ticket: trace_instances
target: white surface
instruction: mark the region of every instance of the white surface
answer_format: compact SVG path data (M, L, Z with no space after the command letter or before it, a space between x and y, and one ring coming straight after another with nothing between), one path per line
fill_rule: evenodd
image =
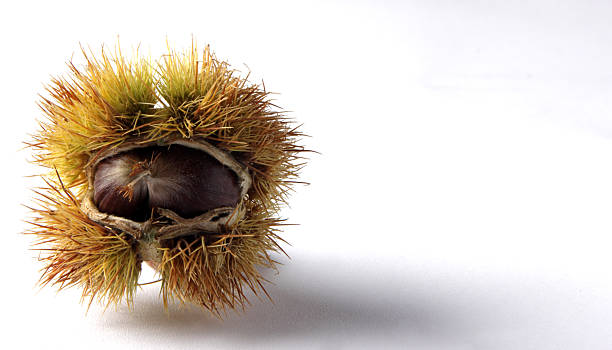
M0 24L3 42L0 70L4 125L2 131L4 201L2 205L4 225L2 343L25 348L120 348L165 349L194 348L376 348L461 349L609 349L612 345L612 222L612 119L611 113L612 5L605 1L450 1L326 2L296 5L289 2L180 2L53 2L4 4ZM222 323L195 309L163 311L155 285L143 287L131 313L124 306L104 312L96 305L85 316L85 307L78 304L79 291L35 290L39 265L28 250L29 238L18 235L28 212L18 204L29 203L32 167L24 163L29 152L17 151L41 115L34 104L49 76L65 73L64 62L83 44L113 43L118 33L124 48L139 42L154 55L162 54L166 36L174 46L188 46L191 34L240 69L245 62L258 82L263 76L268 90L280 92L278 103L292 112L311 136L306 145L320 152L302 174L311 186L298 189L284 215L302 226L287 227L284 235L293 245L285 248L291 256L268 289L275 303L255 300L243 315L232 315ZM142 281L155 278L147 269Z

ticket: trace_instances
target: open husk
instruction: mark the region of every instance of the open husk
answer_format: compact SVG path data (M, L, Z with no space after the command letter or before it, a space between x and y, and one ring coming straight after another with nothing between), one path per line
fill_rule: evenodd
M278 229L285 222L277 216L303 165L301 132L272 102L269 94L262 86L250 83L225 63L216 59L207 47L201 52L194 46L186 52L170 51L157 62L137 55L128 61L117 48L112 54L104 50L97 56L82 50L87 65L81 69L69 62L70 75L53 79L40 103L47 117L29 145L35 150L35 162L51 170L44 177L48 187L37 192L38 207L33 209L32 229L28 233L36 235L42 261L46 263L41 280L43 284L56 284L61 288L74 285L83 288L83 297L108 303L131 302L137 286L141 263L149 260L161 275L161 293L165 305L172 299L195 303L220 315L225 308L242 308L246 303L247 288L256 293L265 292L259 267L274 268L276 262L271 256L271 252L280 251ZM146 222L138 222L100 212L92 201L92 171L101 160L131 148L177 144L205 151L236 173L243 197L235 207L217 208L194 218L186 219L162 207Z

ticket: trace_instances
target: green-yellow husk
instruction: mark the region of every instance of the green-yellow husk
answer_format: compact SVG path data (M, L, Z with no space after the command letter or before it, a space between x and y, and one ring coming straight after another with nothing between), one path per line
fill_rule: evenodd
M270 256L271 252L280 250L277 233L281 220L276 216L303 165L299 141L302 135L292 121L274 106L268 92L231 69L227 63L217 60L207 47L200 53L194 44L191 49L184 52L170 51L157 61L137 55L128 61L117 48L113 53L103 50L97 57L83 50L86 65L82 70L69 62L70 73L66 77L54 78L47 88L48 96L41 97L40 105L46 116L40 123L40 130L29 144L35 151L35 162L53 171L43 177L50 186L37 194L41 207L33 210L36 215L31 233L38 236L38 246L46 254L43 260L46 264L41 281L45 284L56 284L61 287L76 285L83 287L83 296L113 304L125 299L130 304L136 287L141 263L134 251L133 237L124 232L92 221L78 207L89 186L86 170L107 150L128 143L148 144L176 138L202 139L229 153L249 169L253 184L239 207L245 214L243 218L217 235L183 237L162 243L162 258L159 269L162 279L161 288L164 304L171 299L196 303L217 314L225 308L243 307L246 302L245 287L256 292L263 289L263 278L257 270L259 266L273 268L276 263Z

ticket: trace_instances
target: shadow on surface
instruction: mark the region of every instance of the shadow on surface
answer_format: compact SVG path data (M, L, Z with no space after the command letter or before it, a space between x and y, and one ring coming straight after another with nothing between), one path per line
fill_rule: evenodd
M442 305L424 292L407 291L409 287L401 285L401 276L379 275L372 279L359 272L359 276L343 273L337 269L331 270L328 263L303 263L299 265L295 264L283 268L277 285L266 287L274 302L253 297L249 298L252 304L242 313L229 312L222 322L196 307L171 305L168 314L164 312L161 300L157 295L156 286L149 286L137 296L133 312L122 306L117 312L108 310L102 317L107 328L127 329L157 336L161 334L184 338L229 338L242 341L281 339L331 335L336 336L365 334L383 336L395 334L418 334L425 337L450 336L458 331L464 322L457 318L457 313ZM310 267L300 271L300 266Z

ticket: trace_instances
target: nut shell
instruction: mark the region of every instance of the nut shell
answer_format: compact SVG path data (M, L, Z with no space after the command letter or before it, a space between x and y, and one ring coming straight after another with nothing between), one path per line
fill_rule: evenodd
M180 145L169 145L164 147L156 146L129 150L100 161L95 169L93 182L94 192L94 202L100 211L136 221L146 221L154 209L159 208L169 209L184 218L193 218L210 210L223 207L234 207L238 204L241 194L237 176L233 171L205 152L193 148Z

